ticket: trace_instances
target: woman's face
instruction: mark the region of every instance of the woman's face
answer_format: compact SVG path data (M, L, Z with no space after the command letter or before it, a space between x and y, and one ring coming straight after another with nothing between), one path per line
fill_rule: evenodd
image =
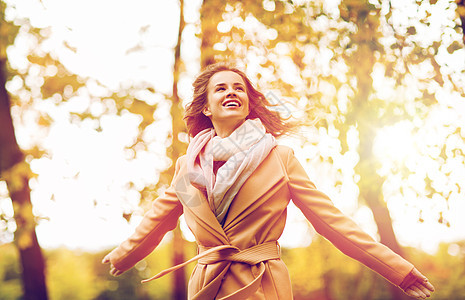
M218 126L234 127L234 129L244 122L249 113L249 101L245 83L241 76L235 72L231 71L221 71L214 74L210 79L207 88L207 104L203 111L206 116L210 118L216 130Z

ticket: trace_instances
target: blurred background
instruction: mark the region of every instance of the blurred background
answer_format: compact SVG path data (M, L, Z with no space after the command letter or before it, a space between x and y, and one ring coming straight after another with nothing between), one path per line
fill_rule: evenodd
M356 221L369 234L415 264L438 289L432 299L465 299L465 144L465 56L464 43L465 5L463 0L339 0L287 1L139 0L135 1L85 0L0 0L0 299L186 299L187 279L194 265L144 285L139 281L197 254L195 243L181 216L179 225L148 258L119 278L108 275L109 266L100 264L104 255L130 235L152 202L170 184L175 159L185 152L188 139L182 118L184 106L191 101L193 80L203 67L217 61L235 62L286 118L311 122L314 126L303 126L296 136L282 138L279 142L291 146L317 187L329 195L337 207ZM359 263L349 259L316 233L300 212L290 204L286 229L280 241L284 260L290 270L295 299L405 299L401 291Z

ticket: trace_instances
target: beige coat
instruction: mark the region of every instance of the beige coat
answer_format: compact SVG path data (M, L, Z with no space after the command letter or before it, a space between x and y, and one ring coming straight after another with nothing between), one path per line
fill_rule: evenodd
M413 268L411 264L380 243L376 242L350 219L341 213L326 195L316 189L289 147L277 146L270 153L239 190L231 205L223 227L219 224L202 192L189 184L184 155L176 162L176 172L172 183L164 195L155 200L151 209L145 216L133 235L110 254L111 263L119 270L124 271L130 268L154 250L166 232L175 228L179 216L184 213L187 224L193 233L199 246L200 259L193 272L189 281L189 299L292 299L291 283L287 268L279 256L279 247L276 242L281 235L285 226L287 205L291 199L313 225L317 232L324 236L345 254L361 262L384 277L392 283L398 286Z

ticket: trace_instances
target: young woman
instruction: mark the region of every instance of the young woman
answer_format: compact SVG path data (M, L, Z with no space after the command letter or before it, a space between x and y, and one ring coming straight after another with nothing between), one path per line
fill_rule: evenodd
M175 228L178 218L184 213L186 222L196 239L199 254L185 263L166 270L146 281L152 280L194 261L198 262L189 280L188 299L293 299L289 274L284 262L280 258L280 249L277 241L284 229L286 218L286 208L290 200L300 209L316 230L345 254L359 261L378 273L413 297L420 298L429 297L434 288L422 274L410 263L383 245L375 241L351 220L340 212L326 195L316 189L289 147L277 145L275 138L288 132L292 127L281 119L278 113L268 109L270 104L260 92L255 89L242 71L224 64L215 64L206 68L195 80L193 102L187 107L185 118L191 140L186 154L177 160L175 174L171 185L162 196L155 200L133 235L105 257L102 263L111 263L110 273L116 276L129 269L154 250L166 232Z

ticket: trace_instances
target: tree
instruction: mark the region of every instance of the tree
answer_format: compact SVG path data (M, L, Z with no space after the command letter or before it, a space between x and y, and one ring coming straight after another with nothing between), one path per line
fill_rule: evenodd
M4 20L4 4L0 1L2 18L0 19L2 30L0 55L0 128L2 128L0 135L0 178L5 181L9 191L9 195L13 203L14 212L14 216L17 228L15 232L15 243L19 252L22 268L22 279L25 299L47 299L47 292L45 280L45 263L41 248L38 242L35 230L36 223L32 211L32 206L30 196L29 180L31 175L28 165L25 161L25 157L16 140L10 108L10 97L6 89L6 72L7 68L6 51L6 46L11 43L17 29L13 26ZM3 31L4 27L8 29Z
M109 105L104 107L103 115L123 114L128 112L141 115L144 119L140 124L140 132L132 148L139 146L145 128L153 122L153 116L156 106L149 105L135 96L142 90L150 93L154 90L142 82L139 86L131 86L114 92L94 80L90 80L94 88L97 86L103 93L94 97L87 86L89 80L72 73L56 58L56 53L50 53L43 50L42 45L50 36L51 28L34 28L27 19L14 19L16 26L4 19L5 4L1 1L0 59L0 104L0 124L2 129L0 133L0 174L2 181L6 182L11 200L13 204L16 227L14 240L19 252L23 268L22 274L25 299L47 299L47 291L45 283L45 262L35 232L36 222L44 216L34 216L31 204L29 182L34 175L29 168L29 161L39 158L48 151L39 144L34 145L29 149L21 149L16 141L10 107L15 108L17 113L15 117L16 124L22 123L26 114L34 118L38 129L47 130L55 120L46 112L33 109L38 102L47 101L56 106L60 106L81 93L90 97L89 107L81 113L70 113L70 118L75 122L90 119L94 121L96 131L101 130L99 119L101 115L91 111L90 107L94 102L107 103L111 100L114 106ZM14 43L18 31L34 45L27 54L27 65L25 69L16 70L8 65L6 48ZM14 79L17 84L12 93L8 94L5 88L8 79ZM0 221L5 224L11 224L2 210ZM74 52L74 48L65 42L63 46Z
M172 143L167 155L172 159L171 167L164 172L170 173L171 181L174 173L175 161L185 152L186 144L180 141L180 134L185 131L184 125L182 119L183 109L181 100L178 93L178 84L180 75L182 70L181 51L182 35L184 27L184 0L179 0L179 7L180 12L179 17L179 25L177 41L174 52L173 84L170 113L172 120L172 134L171 132ZM180 300L187 299L187 286L185 269L174 271L173 299ZM174 231L173 246L173 265L181 264L184 260L184 245L185 245L180 227L178 221L178 226Z

